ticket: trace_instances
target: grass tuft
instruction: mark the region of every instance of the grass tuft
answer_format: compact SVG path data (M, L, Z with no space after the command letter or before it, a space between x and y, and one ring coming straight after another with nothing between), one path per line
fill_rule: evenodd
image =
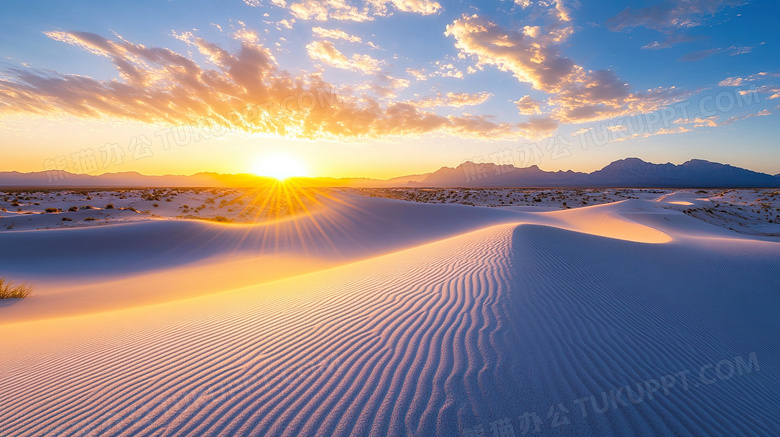
M14 285L13 281L8 281L3 276L0 280L0 299L18 299L25 298L29 295L32 290L32 286L25 283L18 285Z

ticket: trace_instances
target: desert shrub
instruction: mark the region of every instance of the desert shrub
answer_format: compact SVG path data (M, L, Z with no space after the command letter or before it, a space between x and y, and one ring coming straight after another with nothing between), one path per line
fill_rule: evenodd
M114 209L114 205L112 204L107 204L104 209Z
M19 299L24 298L28 296L32 290L32 286L24 283L18 285L14 285L13 281L9 281L4 277L0 277L0 299Z
M47 213L55 213L59 211L59 209L57 208L46 208L45 211Z
M93 209L93 207L89 205L87 205L80 208L83 210L88 210Z
M86 221L93 221L97 220L96 218L92 217L87 217L83 220Z
M71 221L73 220L67 217L62 217L62 221Z
M157 207L158 207L160 206L156 203L155 202L152 206L156 208Z
M78 209L78 207L76 206L71 206L68 210L68 211L73 212L77 211Z

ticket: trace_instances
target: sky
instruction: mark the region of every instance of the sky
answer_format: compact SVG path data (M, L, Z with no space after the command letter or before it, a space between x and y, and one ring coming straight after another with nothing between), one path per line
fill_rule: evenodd
M135 171L146 174L248 173L277 162L293 162L311 176L387 178L430 171L468 161L540 167L545 170L594 171L617 159L636 157L658 163L705 159L774 174L780 173L780 25L780 2L725 0L611 1L529 0L500 1L364 0L78 1L6 1L0 13L0 171L65 171L94 174Z

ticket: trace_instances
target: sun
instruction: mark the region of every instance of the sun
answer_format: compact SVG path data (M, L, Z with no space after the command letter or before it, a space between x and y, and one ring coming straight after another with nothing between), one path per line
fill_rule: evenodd
M259 158L254 162L251 171L258 176L263 176L272 177L282 181L291 177L297 177L308 176L306 165L299 159L290 155L272 155Z

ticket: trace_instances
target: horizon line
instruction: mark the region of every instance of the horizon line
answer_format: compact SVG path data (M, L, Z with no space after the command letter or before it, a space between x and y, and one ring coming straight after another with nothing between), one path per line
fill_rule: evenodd
M665 165L669 164L679 166L692 161L701 161L738 168L772 176L780 176L780 170L776 173L766 173L743 167L739 167L732 164L697 158L689 158L679 164L669 161L663 163L659 162L653 162L634 156L630 156L611 161L592 171L575 171L570 169L546 170L536 164L524 167L518 167L513 164L501 164L493 162L475 162L471 160L464 161L454 166L443 165L434 170L421 173L411 173L385 178L380 178L365 176L291 176L286 179L365 179L377 181L387 181L399 178L424 175L429 175L443 169L455 169L464 164L507 166L511 166L517 169L523 169L536 168L547 173L568 172L587 174L602 170L613 163L632 159L636 159L654 165ZM146 177L191 177L199 175L210 174L225 176L244 176L260 178L274 179L273 176L262 175L249 172L231 173L204 170L189 174L174 174L170 173L160 174L152 174L142 173L136 170L128 170L98 174L69 172L65 170L44 170L34 171L0 170L0 173L17 173L26 175L39 173L58 172L76 176L100 177L110 175L119 175L125 173L133 173Z

